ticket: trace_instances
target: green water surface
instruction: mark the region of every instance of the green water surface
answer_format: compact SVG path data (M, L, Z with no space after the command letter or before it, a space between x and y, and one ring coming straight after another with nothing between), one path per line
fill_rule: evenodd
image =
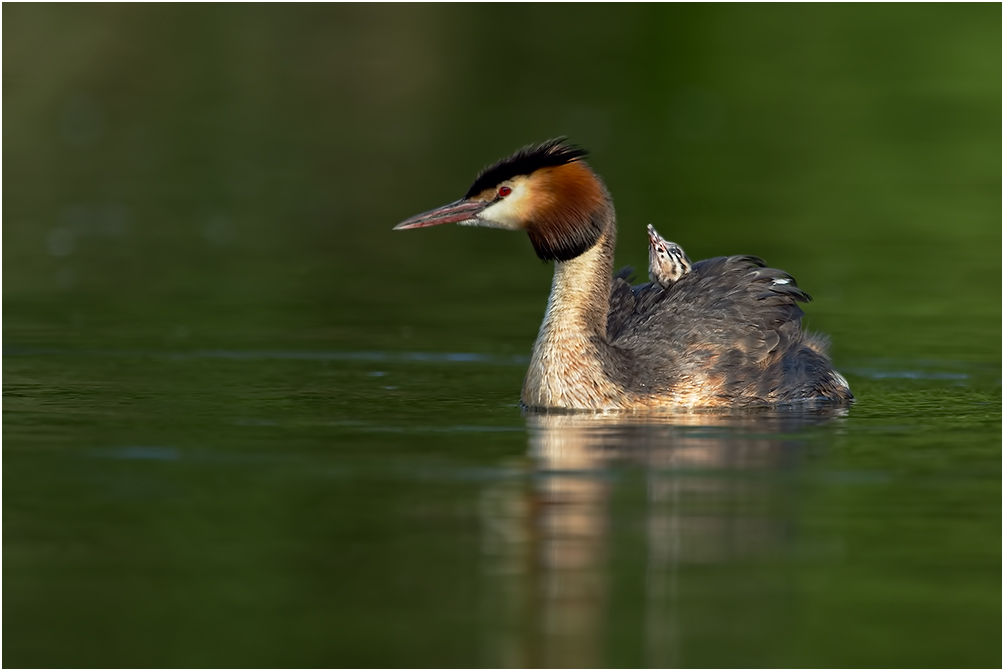
M567 667L1001 667L1001 5L504 5L172 6L4 4L3 401L4 664L8 667ZM647 222L696 258L753 253L790 272L813 297L804 323L831 336L834 360L859 400L850 409L619 417L524 415L517 401L529 354L552 276L522 234L451 227L392 233L397 221L460 197L480 167L525 144L561 134L586 147L614 197L619 217L617 264L645 268Z

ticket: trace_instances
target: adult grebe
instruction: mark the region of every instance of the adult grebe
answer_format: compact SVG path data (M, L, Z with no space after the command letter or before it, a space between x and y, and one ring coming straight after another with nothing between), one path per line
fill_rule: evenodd
M654 282L631 287L624 272L611 280L616 230L613 203L603 182L583 160L587 153L560 138L524 148L483 170L462 199L399 223L394 229L410 229L449 223L526 231L539 258L556 264L546 313L534 346L521 397L524 406L531 409L631 410L691 406L735 406L820 400L847 401L854 399L844 378L834 370L825 352L826 341L802 331L799 303L811 300L789 275L752 256L719 257L694 263L689 272L665 288Z
M665 240L650 223L647 227L649 242L649 277L651 281L659 284L665 288L685 275L690 272L692 266L689 258L678 244Z

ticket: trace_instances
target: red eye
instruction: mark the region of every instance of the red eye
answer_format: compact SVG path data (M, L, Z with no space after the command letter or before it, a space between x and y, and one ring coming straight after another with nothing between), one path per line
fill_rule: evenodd
M508 196L513 190L507 186L499 187L498 194L501 198L502 197Z

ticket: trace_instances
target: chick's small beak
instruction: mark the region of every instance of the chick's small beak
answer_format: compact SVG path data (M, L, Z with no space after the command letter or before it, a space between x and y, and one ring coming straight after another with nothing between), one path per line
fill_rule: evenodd
M457 201L412 217L396 225L393 230L399 230L426 227L443 224L464 222L475 220L480 212L485 209L488 203L472 201L462 199Z
M656 244L659 240L659 236L652 224L649 224L647 227L648 236L651 244Z

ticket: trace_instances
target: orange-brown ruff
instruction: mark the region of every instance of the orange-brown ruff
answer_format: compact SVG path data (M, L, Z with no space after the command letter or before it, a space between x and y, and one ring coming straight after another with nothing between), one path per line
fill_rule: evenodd
M522 394L522 404L531 409L621 410L688 406L733 406L818 401L848 402L854 399L844 378L834 370L826 353L826 339L802 332L799 303L811 300L789 275L752 256L719 257L694 263L690 272L666 287L653 283L631 286L628 268L611 280L616 233L613 203L601 179L582 160L586 152L559 139L524 148L482 171L463 199L401 222L396 230L452 223L527 231L538 257L555 263L555 272L546 313L534 346Z

